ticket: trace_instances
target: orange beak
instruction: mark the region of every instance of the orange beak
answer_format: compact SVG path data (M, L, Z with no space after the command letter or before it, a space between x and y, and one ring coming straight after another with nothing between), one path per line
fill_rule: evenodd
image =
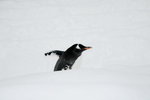
M84 50L87 50L93 48L91 47L85 47Z

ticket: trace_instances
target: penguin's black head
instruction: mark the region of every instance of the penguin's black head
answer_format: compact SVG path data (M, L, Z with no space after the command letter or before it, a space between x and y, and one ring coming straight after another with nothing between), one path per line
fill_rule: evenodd
M69 57L72 56L76 58L80 56L82 53L84 51L92 48L92 47L81 45L83 44L75 44L73 45L65 51L65 53L68 57L69 54Z
M93 48L92 47L81 45L83 44L77 44L76 47L75 51L80 52L82 52L86 50Z
M84 51L92 48L92 47L81 45L83 44L78 44L78 45L82 51Z

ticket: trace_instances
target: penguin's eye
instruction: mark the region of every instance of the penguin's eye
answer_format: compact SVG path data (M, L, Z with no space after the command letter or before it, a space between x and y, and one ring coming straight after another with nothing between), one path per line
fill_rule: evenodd
M82 49L78 46L80 45L77 45L76 48L77 49L81 50Z

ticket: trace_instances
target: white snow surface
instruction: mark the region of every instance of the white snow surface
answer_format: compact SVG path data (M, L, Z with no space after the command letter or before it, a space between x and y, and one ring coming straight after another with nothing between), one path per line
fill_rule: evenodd
M150 0L70 0L0 0L0 75L0 100L150 100ZM93 48L84 52L80 58L76 62L72 70L57 72L53 72L54 67L58 57L54 55L46 57L45 58L44 53L52 50L65 50L75 43L80 43L88 46L92 46Z

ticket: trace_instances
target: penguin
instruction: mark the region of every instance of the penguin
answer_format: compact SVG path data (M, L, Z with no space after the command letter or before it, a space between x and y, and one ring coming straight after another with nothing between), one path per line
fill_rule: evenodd
M45 56L51 55L51 53L53 53L57 55L58 57L59 55L59 58L55 66L54 71L60 71L64 69L65 70L70 69L71 70L73 65L79 56L81 56L82 52L86 50L93 48L89 46L85 46L81 44L75 44L70 47L65 51L55 50L45 53Z

